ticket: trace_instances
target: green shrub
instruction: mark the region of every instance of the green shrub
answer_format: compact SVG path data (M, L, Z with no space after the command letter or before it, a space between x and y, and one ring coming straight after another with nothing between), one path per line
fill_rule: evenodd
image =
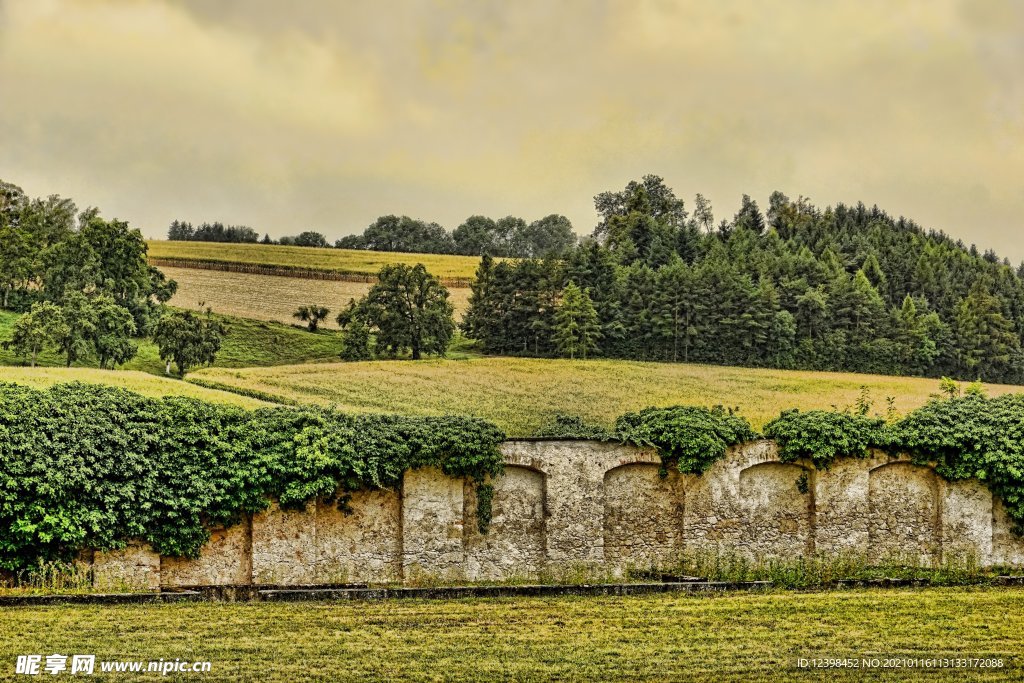
M134 538L144 539L163 555L195 557L209 537L208 527L234 524L244 515L265 509L271 496L287 508L301 508L316 497L336 501L343 510L354 490L397 487L405 470L433 465L451 477L468 477L483 487L486 476L501 473L499 445L505 436L494 426L479 419L455 417L420 418L379 415L346 415L319 408L269 408L251 411L179 397L151 400L117 388L77 384L59 385L42 391L0 382L0 568L16 571L44 562L69 561L80 548L113 549Z
M1011 517L1019 525L1024 524L1024 394L1012 394L990 399L974 393L968 393L962 397L945 400L933 400L890 427L890 448L909 453L918 464L935 463L936 472L948 480L975 478L984 482L1004 502Z
M805 459L811 460L818 469L826 469L837 457L848 457L863 458L867 456L871 447L881 445L884 440L884 420L857 414L816 410L804 412L788 410L764 426L765 435L778 443L780 459L784 462Z
M675 465L680 472L699 474L705 471L717 460L723 457L729 447L758 437L746 420L720 407L710 408L683 406L665 408L648 408L619 417L616 423L616 434L622 441L642 446L651 446L657 449L665 467Z

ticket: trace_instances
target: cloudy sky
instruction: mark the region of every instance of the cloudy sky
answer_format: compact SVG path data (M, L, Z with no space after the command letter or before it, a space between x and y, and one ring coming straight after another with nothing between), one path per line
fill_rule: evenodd
M34 195L58 193L130 221L148 235L160 236L173 218L247 224L276 236L314 228L333 238L361 230L381 213L408 214L454 227L471 213L535 218L554 212L568 215L581 234L595 224L592 195L648 173L660 174L690 204L696 191L711 198L718 218L733 216L743 192L765 204L772 189L809 197L816 205L864 200L1020 261L1024 248L1024 2L940 1L763 2L390 0L385 2L320 0L0 0L0 176Z

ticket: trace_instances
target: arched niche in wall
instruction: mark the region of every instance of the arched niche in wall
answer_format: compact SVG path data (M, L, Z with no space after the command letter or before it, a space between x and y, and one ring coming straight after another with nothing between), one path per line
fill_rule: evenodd
M479 533L477 515L476 484L468 481L465 488L466 516L464 524L467 560L473 567L472 574L481 579L533 575L543 567L545 555L546 507L546 475L535 468L506 464L503 474L493 479L492 515L489 529L486 534Z
M940 511L938 477L932 469L907 462L893 462L876 467L869 472L869 484L868 553L871 560L877 562L884 561L926 563L938 559L940 549Z
M681 475L671 471L667 477L662 477L659 464L648 462L636 462L620 465L606 472L604 476L604 553L606 561L618 566L648 567L670 563L677 558L683 547L683 532L684 494Z
M766 462L750 466L740 472L740 498L743 517L738 549L752 556L767 557L794 557L814 552L814 472L805 467L790 463Z

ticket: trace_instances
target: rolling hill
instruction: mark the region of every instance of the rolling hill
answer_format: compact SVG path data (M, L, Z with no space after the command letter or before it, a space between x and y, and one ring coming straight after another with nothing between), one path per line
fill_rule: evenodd
M645 407L681 404L734 407L757 428L787 409L841 409L854 405L865 386L878 414L887 412L887 398L892 396L894 408L902 414L924 403L939 390L939 380L932 379L844 373L776 370L685 364L667 364L612 360L579 361L496 357L457 360L391 361L319 364L243 369L207 368L194 373L193 377L222 388L258 392L296 402L329 405L352 412L390 412L417 415L465 414L491 420L511 435L531 436L558 414L579 416L591 422L610 427L618 415ZM990 396L1019 391L1019 386L985 385Z

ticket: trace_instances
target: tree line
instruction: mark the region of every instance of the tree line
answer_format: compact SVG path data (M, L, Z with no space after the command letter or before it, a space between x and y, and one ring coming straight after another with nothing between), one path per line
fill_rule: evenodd
M335 242L338 248L415 253L456 254L478 256L485 254L502 257L529 258L562 257L576 245L576 235L570 221L562 215L553 214L529 223L518 217L508 216L496 220L482 215L472 215L450 233L440 225L402 216L381 216L360 235L347 236Z
M529 223L518 217L509 216L496 220L480 215L471 216L451 232L438 224L404 216L389 215L380 217L361 234L343 237L334 243L335 248L394 252L473 255L489 254L495 256L521 258L562 257L576 245L577 238L570 221L562 215L553 214ZM203 223L196 227L186 221L174 220L168 230L168 239L174 241L205 241L235 243L253 243L313 247L331 247L324 234L314 231L305 231L297 235L273 239L266 233L261 240L255 230L246 226L226 226L221 223Z
M816 208L805 197L792 200L780 192L772 193L766 213L747 195L735 215L716 224L710 202L697 194L692 215L661 178L652 175L631 183L622 191L601 193L594 199L600 221L591 237L560 259L481 260L462 329L491 354L580 357L589 355L644 360L954 377L1009 382L1024 382L1024 353L1020 350L1024 325L1024 266L1016 269L990 251L985 252L863 204Z
M0 181L0 308L25 313L14 322L12 338L2 343L34 366L42 352L50 349L62 355L67 366L88 360L108 369L129 361L138 353L137 338L153 338L169 368L173 361L182 374L191 366L212 362L226 331L223 324L209 315L169 311L167 305L178 285L146 262L147 245L140 231L117 219L105 220L94 207L81 210L69 199L53 195L46 198L28 198L20 187Z
M290 246L329 247L331 246L323 234L313 231L305 231L295 236L285 236L275 240L265 233L262 240L254 228L241 225L225 225L219 222L205 223L194 226L189 222L175 219L169 226L167 235L169 241L198 241L228 243L274 244Z

